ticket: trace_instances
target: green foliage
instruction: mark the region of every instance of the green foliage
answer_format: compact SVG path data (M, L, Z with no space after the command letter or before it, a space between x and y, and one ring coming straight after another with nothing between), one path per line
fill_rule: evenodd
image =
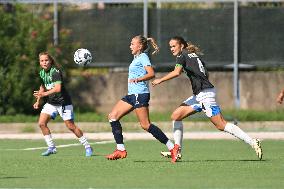
M70 62L70 55L73 50L72 45L63 46L63 42L68 38L70 31L63 29L60 32L61 44L55 47L52 44L52 40L53 24L51 15L48 11L43 15L30 12L29 7L15 5L8 13L4 8L0 6L0 84L1 88L0 93L0 115L13 115L17 113L23 113L28 114L35 113L32 106L34 100L33 91L39 88L40 81L38 75L39 69L38 58L38 54L43 51L49 51L55 58L60 65L64 68L68 67L68 62Z
M221 112L227 121L284 121L284 109L274 111L267 111L245 110L227 110ZM87 112L84 111L80 112L77 107L75 114L75 122L107 122L107 113ZM31 122L36 122L38 119L38 115L32 115L19 114L15 115L4 115L0 116L0 123L7 123L18 122L22 123ZM167 122L171 121L170 117L172 112L165 112L161 113L157 112L150 112L150 118L152 122L160 122L164 121ZM201 113L198 113L184 119L184 121L209 121L205 114ZM132 112L122 118L121 122L137 122L136 114ZM59 116L53 121L58 122L62 122L62 120Z

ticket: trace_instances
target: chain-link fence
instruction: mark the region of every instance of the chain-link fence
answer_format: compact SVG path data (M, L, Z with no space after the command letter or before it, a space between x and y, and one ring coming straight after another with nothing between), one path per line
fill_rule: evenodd
M158 66L162 64L169 63L174 61L169 51L168 44L169 38L176 35L180 35L189 41L200 46L204 54L204 58L208 63L208 67L213 68L222 68L226 65L233 63L234 47L234 34L233 3L226 3L225 7L204 9L196 8L160 8L148 8L148 36L152 36L157 40L161 50L158 56L153 57L154 64ZM79 41L85 47L91 50L95 55L95 61L99 63L98 65L128 65L131 59L129 51L129 44L132 37L143 33L143 7L139 8L127 7L108 7L103 9L77 10L62 10L60 14L60 27L68 28L72 30L72 37L70 42ZM239 7L239 18L238 51L239 63L247 64L264 67L284 66L284 35L284 7Z
M204 55L203 59L207 62L208 67L212 69L223 69L228 65L234 63L234 53L237 53L238 63L268 68L284 66L284 13L284 5L279 1L274 1L270 0L264 1L252 1L262 3L248 3L251 1L238 1L238 18L237 23L234 23L234 0L201 1L187 0L166 1L168 0L131 1L125 0L117 1L110 1L80 0L82 1L60 0L52 1L42 0L34 1L30 0L6 1L0 0L1 3L9 2L32 3L27 5L35 12L41 11L56 11L56 21L58 30L63 29L69 29L71 33L70 43L79 42L81 47L87 48L93 53L95 63L91 66L105 67L109 67L127 66L131 60L131 55L129 49L129 44L132 37L139 34L146 34L156 39L161 49L159 54L153 58L153 63L156 67L171 65L174 61L169 51L168 42L169 38L176 35L181 36L202 48ZM40 3L46 3L51 7L38 9ZM237 50L234 50L234 38L237 34ZM238 26L238 33L234 32L234 26ZM56 4L56 10L51 8Z

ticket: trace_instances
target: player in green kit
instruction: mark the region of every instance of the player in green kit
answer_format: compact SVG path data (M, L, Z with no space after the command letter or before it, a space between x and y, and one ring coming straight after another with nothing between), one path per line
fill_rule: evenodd
M42 156L48 156L56 153L56 147L53 141L50 130L47 126L47 124L50 120L55 118L59 114L62 118L67 128L71 131L78 137L81 144L84 145L86 152L85 156L89 157L92 155L93 151L90 145L80 129L74 124L74 118L73 107L71 99L64 85L63 80L62 74L58 67L53 58L50 54L46 52L39 53L39 61L41 69L39 73L41 79L41 83L39 91L34 91L34 95L37 100L33 105L34 109L38 109L40 101L43 97L47 97L47 101L43 107L40 114L38 123L41 130L44 136L48 149L42 153Z

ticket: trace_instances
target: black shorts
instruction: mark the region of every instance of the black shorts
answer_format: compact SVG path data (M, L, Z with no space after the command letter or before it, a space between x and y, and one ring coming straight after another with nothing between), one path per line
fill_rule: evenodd
M150 93L145 93L141 94L133 94L124 96L121 100L133 106L133 108L148 107L149 105L150 97Z

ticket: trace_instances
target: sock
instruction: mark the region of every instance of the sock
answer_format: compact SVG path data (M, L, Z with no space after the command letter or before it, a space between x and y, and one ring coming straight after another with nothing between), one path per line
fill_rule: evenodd
M178 144L180 147L180 151L182 147L183 133L183 122L181 121L174 121L172 122L173 126L173 132L175 144Z
M166 145L169 150L169 151L173 149L174 147L174 145L169 139L166 144Z
M44 135L44 138L46 143L49 148L55 148L55 143L53 142L51 134L47 135Z
M125 149L125 148L124 144L117 144L117 150L124 151Z
M84 145L85 149L90 147L90 145L87 140L85 136L83 136L79 138L80 143L83 145Z
M120 122L115 120L109 120L110 123L112 128L112 132L114 136L114 138L117 144L124 144L123 141L122 128Z
M242 130L237 126L231 123L227 123L224 129L225 132L229 133L238 138L251 145L252 145L252 141L253 141L251 137L249 136Z
M162 143L165 144L167 143L169 139L167 137L158 127L152 124L150 124L148 131L150 133L158 140Z

